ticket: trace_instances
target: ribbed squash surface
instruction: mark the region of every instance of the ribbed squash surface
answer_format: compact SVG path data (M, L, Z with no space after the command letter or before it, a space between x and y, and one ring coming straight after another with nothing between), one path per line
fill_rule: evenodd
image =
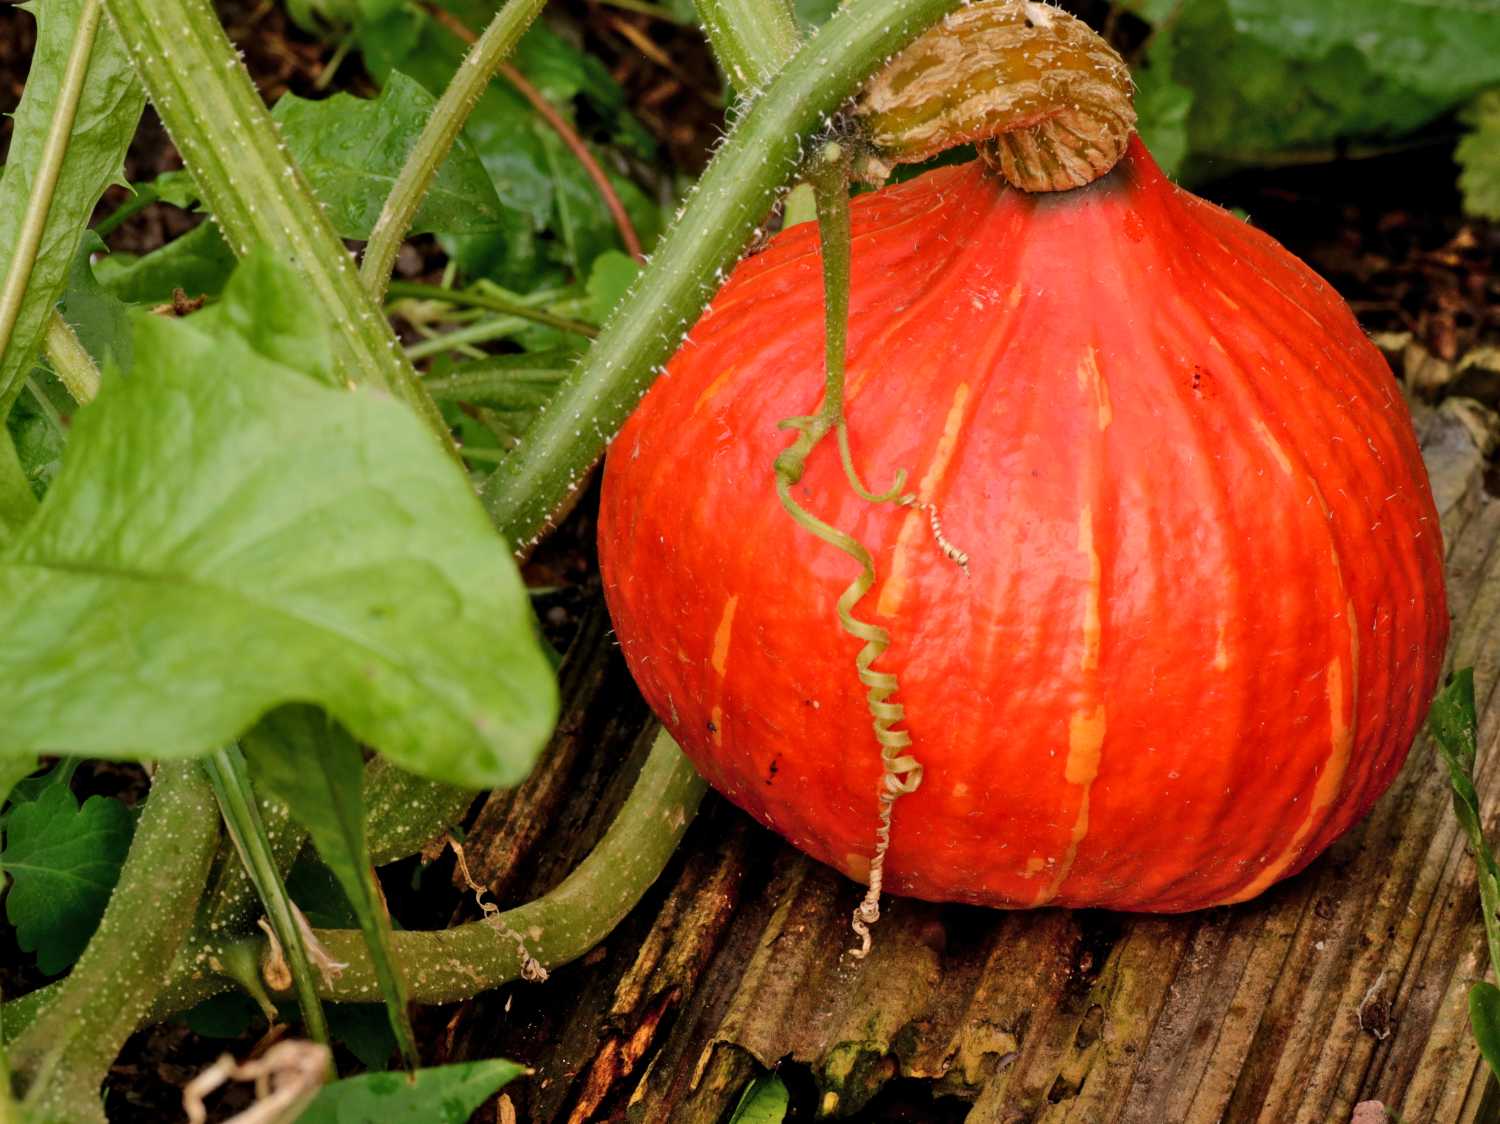
M876 666L896 673L923 785L897 803L885 885L898 894L1010 907L1054 904L1172 912L1245 899L1299 870L1369 809L1399 769L1434 691L1447 635L1441 533L1406 407L1385 363L1333 289L1261 231L1167 182L1138 141L1116 171L1086 189L1035 197L1002 186L976 161L855 199L847 413L855 460L872 487L884 488L900 468L968 559L967 573L943 553L922 510L863 502L848 487L831 439L816 449L795 492L800 503L871 549L880 581L855 612L890 629L892 644ZM823 387L822 280L815 225L792 228L740 265L609 451L599 541L608 602L628 664L652 706L715 788L808 853L862 880L873 848L881 761L853 660L861 642L839 629L833 603L858 571L851 559L800 530L777 503L772 462L792 438L777 422L816 410Z

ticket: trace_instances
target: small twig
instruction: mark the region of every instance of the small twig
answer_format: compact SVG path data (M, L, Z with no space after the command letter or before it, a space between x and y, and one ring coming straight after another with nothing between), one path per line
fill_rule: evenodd
M605 172L571 124L512 63L502 61L496 69L531 105L538 114L557 134L596 186L618 230L627 252L638 261L645 261L640 240L627 211ZM428 11L436 21L466 43L472 45L477 39L474 33L454 15L435 5L428 5Z

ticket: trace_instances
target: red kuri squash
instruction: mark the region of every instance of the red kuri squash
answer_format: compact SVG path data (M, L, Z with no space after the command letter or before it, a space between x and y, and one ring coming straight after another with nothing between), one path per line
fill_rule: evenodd
M832 441L814 451L793 493L800 504L868 547L880 578L860 611L892 635L878 667L895 674L923 783L896 805L884 885L899 894L1008 907L1063 905L1174 912L1246 899L1301 869L1369 809L1399 769L1434 692L1447 634L1441 532L1410 421L1392 374L1333 290L1263 232L1169 183L1137 140L1115 170L1089 187L1050 196L1012 190L980 162L938 170L854 201L847 413L855 457L868 480L887 481L903 467L924 509L865 503L847 487ZM823 390L823 293L816 227L787 230L738 268L612 447L607 461L599 542L608 601L627 662L651 705L714 787L804 850L861 881L869 875L882 765L853 661L861 643L838 628L833 605L859 567L797 527L778 504L772 464L790 440L778 422L814 411ZM928 523L939 512L948 550Z

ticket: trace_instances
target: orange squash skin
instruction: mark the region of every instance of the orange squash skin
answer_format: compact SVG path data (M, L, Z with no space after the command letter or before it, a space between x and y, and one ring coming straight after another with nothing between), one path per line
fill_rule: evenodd
M832 439L816 448L794 493L804 507L866 544L879 578L855 614L889 628L893 642L875 667L895 673L924 783L896 804L885 886L896 894L1005 907L1058 905L1175 912L1246 899L1301 869L1368 810L1399 769L1435 690L1447 635L1441 532L1408 414L1388 368L1332 288L1262 232L1170 184L1137 141L1119 168L1092 186L1052 197L1006 189L977 163L942 169L854 200L847 416L855 460L871 487L886 488L899 468L969 559L967 573L942 553L921 510L863 502L847 486ZM793 439L777 422L816 410L823 385L822 280L815 225L794 227L740 265L610 448L598 540L607 599L627 662L647 699L709 782L807 853L864 881L875 837L880 756L853 661L861 642L839 629L833 603L859 570L850 558L799 529L776 502L773 460Z

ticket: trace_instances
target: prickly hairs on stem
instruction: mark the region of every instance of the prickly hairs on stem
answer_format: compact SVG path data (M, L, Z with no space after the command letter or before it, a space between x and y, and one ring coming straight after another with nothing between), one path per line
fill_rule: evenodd
M871 951L871 927L878 919L896 802L921 786L924 766L911 752L896 674L873 667L892 642L887 629L855 617L853 609L877 581L874 560L862 543L809 513L791 495L812 450L832 432L849 486L867 502L912 506L927 513L936 546L968 576L969 555L946 538L936 508L903 491L906 474L900 471L890 488L878 495L864 484L852 460L843 403L850 275L849 177L854 173L880 184L896 163L921 161L958 144L975 143L982 158L1013 186L1026 191L1059 191L1083 186L1109 171L1123 155L1135 122L1128 69L1118 55L1083 22L1035 0L982 0L958 11L919 38L870 81L852 108L856 136L824 142L805 167L816 198L825 293L825 388L818 412L780 423L799 435L775 460L779 501L798 525L856 560L861 572L836 601L841 628L864 642L855 660L881 753L882 770L877 792L878 820L866 894L853 914L852 927L862 942L852 955L862 959Z

